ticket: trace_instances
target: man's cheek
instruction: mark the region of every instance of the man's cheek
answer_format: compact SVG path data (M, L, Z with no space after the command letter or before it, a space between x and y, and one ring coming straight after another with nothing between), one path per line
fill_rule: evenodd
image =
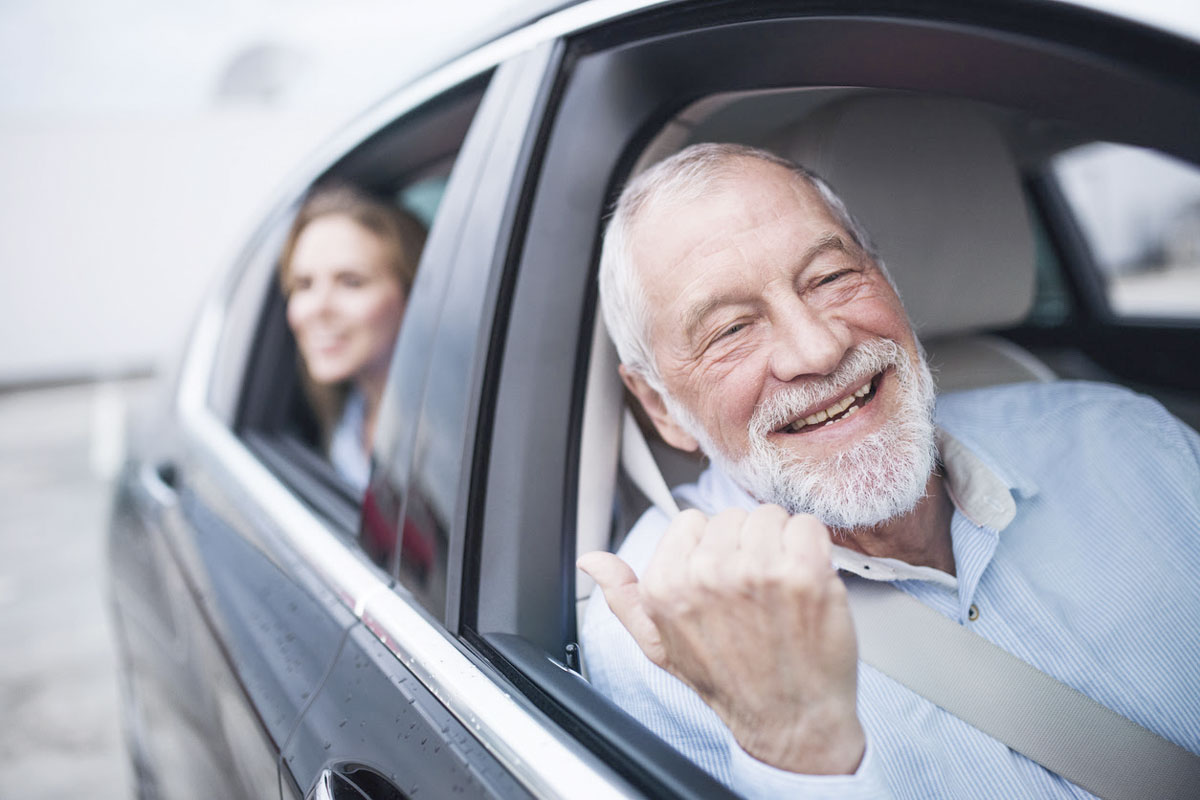
M711 403L705 408L702 419L706 420L718 443L731 456L740 457L746 453L751 421L757 405L757 394L742 387L742 391L738 391L738 387L729 387L712 392Z

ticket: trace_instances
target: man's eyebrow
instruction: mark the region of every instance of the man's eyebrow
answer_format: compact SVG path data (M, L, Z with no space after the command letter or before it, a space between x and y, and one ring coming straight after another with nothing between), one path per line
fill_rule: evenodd
M696 330L710 313L717 308L738 302L738 298L730 295L717 295L696 304L686 311L683 317L683 329L687 340L691 341ZM831 232L821 237L803 253L797 263L798 271L803 271L814 260L823 253L831 251L852 252L843 237L839 233Z
M710 313L717 308L737 301L732 297L725 295L711 297L704 301L693 306L684 314L683 325L686 341L693 342L696 330Z
M831 250L836 250L849 254L850 248L840 234L831 232L824 235L806 251L800 260L800 268L805 269L818 255Z

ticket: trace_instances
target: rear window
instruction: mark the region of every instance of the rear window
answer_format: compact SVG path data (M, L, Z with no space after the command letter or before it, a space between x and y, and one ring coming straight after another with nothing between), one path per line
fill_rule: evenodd
M1068 150L1054 159L1053 168L1101 275L1111 309L1119 316L1200 318L1200 169L1151 150L1109 143L1093 143Z

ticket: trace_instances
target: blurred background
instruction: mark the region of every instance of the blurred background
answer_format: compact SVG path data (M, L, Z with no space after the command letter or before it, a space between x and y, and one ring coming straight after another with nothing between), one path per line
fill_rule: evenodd
M399 0L178 0L169 4L136 0L3 0L0 4L0 259L5 268L0 302L0 374L2 384L141 373L158 365L183 333L192 309L292 166L353 116L457 41L470 41L477 24L520 4L511 0L456 0L433 4Z
M124 431L153 390L153 375L167 373L201 299L294 166L348 120L448 49L475 39L480 26L522 4L513 0L449 0L436 4L392 0L0 0L0 425L0 758L0 798L129 798L131 782L117 715L118 680L111 645L103 555L110 480L123 458Z
M117 715L118 679L111 644L103 554L111 478L121 463L126 428L139 414L159 375L168 373L203 295L220 276L293 167L356 114L446 53L478 40L481 30L512 14L526 0L184 0L0 0L0 477L0 798L129 798L132 788ZM1110 299L1117 313L1200 317L1200 170L1131 148L1099 145L1066 154L1055 167L1107 276Z

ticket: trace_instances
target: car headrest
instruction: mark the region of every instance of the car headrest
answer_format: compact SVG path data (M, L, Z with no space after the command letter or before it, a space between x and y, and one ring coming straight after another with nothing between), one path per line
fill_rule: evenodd
M924 337L961 333L1013 324L1024 318L1032 304L1034 291L1034 239L1016 165L995 124L979 107L960 101L914 97L862 96L831 103L792 126L774 143L777 150L825 178L869 234L896 283L916 330Z

